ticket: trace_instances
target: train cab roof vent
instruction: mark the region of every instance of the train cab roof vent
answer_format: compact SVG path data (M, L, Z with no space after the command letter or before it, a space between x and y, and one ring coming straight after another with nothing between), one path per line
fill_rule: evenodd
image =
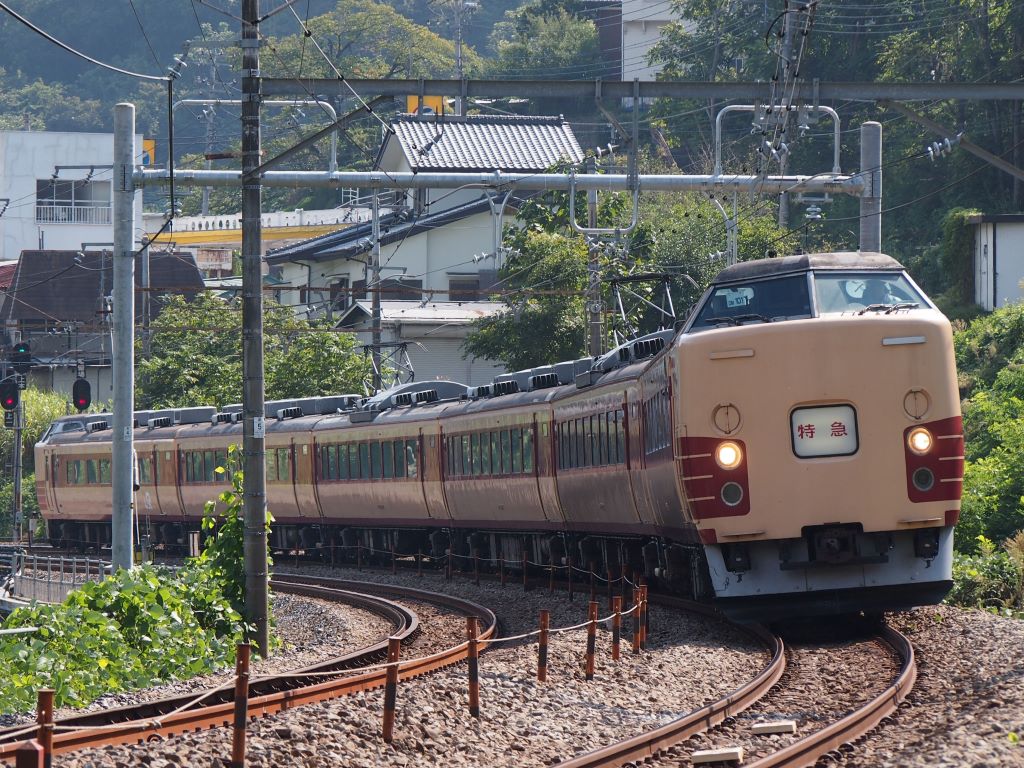
M632 345L633 358L637 360L643 359L654 356L665 347L665 340L660 337L654 337L637 340Z
M105 420L99 421L93 421L88 424L87 428L90 433L104 430L109 429L109 422Z
M469 388L469 397L475 399L486 398L490 397L494 394L492 385L483 385Z
M222 412L214 414L211 420L213 425L234 423L235 419L235 414L231 413Z
M303 416L303 409L299 406L292 406L281 409L278 409L275 414L277 420L281 421L290 418L297 418Z
M171 416L162 416L160 417L154 417L149 419L146 426L150 429L164 428L172 426L174 422Z
M394 395L393 402L395 407L411 406L413 401L413 393L405 392Z
M493 387L494 396L502 396L516 393L520 391L519 384L515 379L508 380L497 382L499 381L494 382Z
M354 424L363 423L368 423L374 420L377 416L379 412L375 410L366 410L362 411L354 411L349 414L350 422Z
M429 389L427 390L423 390L415 393L415 399L416 403L430 403L438 400L438 392L434 389Z
M531 390L545 389L558 386L560 382L556 373L553 372L531 376L530 385Z

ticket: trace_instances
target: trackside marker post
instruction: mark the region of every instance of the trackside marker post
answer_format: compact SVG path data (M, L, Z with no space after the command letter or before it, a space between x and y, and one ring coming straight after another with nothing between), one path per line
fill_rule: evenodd
M479 718L480 714L479 685L479 669L478 626L476 617L470 616L467 620L468 659L469 675L469 710L472 717Z
M43 748L35 738L22 743L15 752L15 768L44 768L45 762L45 757Z
M596 601L591 601L589 604L587 634L586 656L585 667L585 677L588 681L593 679L595 667L596 635L598 612L598 605Z
M543 608L540 612L540 623L538 643L538 667L537 678L539 682L545 682L547 679L548 655L548 639L550 620L550 611Z
M648 599L647 601L648 589L645 583L640 586L640 607L639 620L640 646L641 650L647 650L648 613Z
M37 722L39 726L37 734L37 738L44 752L44 768L50 768L52 761L53 746L52 742L53 738L54 689L44 688L37 692Z
M246 745L246 730L248 715L249 681L251 650L251 644L238 644L236 652L236 675L234 695L234 714L230 768L243 768L245 763Z
M384 697L384 709L382 731L383 740L387 743L392 743L395 716L400 648L400 639L396 637L390 637L388 641L388 650L387 663Z
M614 596L612 600L613 617L612 626L612 660L617 661L620 657L621 617L622 599L618 596Z
M640 653L640 590L637 588L633 588L633 602L632 625L633 630L632 649L634 654Z

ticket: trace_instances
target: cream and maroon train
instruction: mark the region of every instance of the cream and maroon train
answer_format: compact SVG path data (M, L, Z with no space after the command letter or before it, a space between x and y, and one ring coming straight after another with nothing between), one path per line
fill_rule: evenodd
M268 504L276 519L272 540L275 547L330 547L343 554L356 542L383 551L466 554L475 549L486 559L516 564L522 555L604 569L627 564L693 593L714 594L722 608L737 617L897 608L939 601L951 585L952 529L959 515L963 462L963 440L949 323L892 258L873 253L831 253L741 263L722 270L681 329L649 335L602 356L501 376L491 386L470 388L447 381L409 384L367 399L329 397L267 405ZM223 488L215 472L228 445L242 440L236 411L190 410L138 414L139 528L169 546L198 526L204 503ZM110 537L109 433L101 415L58 419L35 449L39 498L53 541L102 546Z

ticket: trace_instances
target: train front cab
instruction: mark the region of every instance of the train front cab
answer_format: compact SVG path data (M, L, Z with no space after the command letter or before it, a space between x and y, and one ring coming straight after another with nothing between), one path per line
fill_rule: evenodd
M963 442L950 325L892 260L878 254L831 254L780 259L729 268L709 291L675 350L681 382L677 470L704 547L718 604L729 615L742 619L896 609L939 602L951 586L952 534L959 513L963 466Z

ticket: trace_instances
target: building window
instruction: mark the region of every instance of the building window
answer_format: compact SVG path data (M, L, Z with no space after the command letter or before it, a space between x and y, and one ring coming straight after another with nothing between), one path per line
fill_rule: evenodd
M37 180L36 222L49 224L56 223L109 225L111 221L111 185L110 181L70 180L51 180Z
M342 278L330 284L329 289L330 293L331 310L338 312L345 310L349 304L349 278Z
M458 302L476 301L480 300L480 280L478 276L449 276L448 295L449 301Z

